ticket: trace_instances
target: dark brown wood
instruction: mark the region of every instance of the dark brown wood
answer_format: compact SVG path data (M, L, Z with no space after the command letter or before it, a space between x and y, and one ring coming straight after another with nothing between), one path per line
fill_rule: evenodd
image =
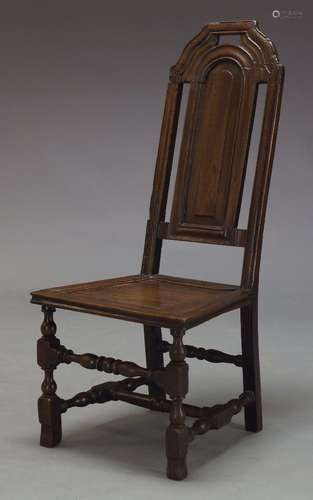
M123 391L129 394L137 388L147 383L144 378L139 378L133 379L129 378L116 382L108 382L92 387L90 390L78 393L73 397L67 400L61 399L60 400L59 408L61 413L65 413L69 408L78 407L84 407L89 405L98 403L98 404L114 400L118 400L118 392Z
M213 349L205 349L201 347L197 347L189 345L184 346L187 359L188 358L195 358L199 360L205 360L209 362L216 363L230 363L240 367L242 366L242 355L232 355ZM159 348L163 352L169 352L171 344L166 341L162 341Z
M173 235L171 231L171 225L166 222L160 222L158 230L158 235L160 239L175 240L188 241L202 243L207 243L220 244L239 247L245 247L247 240L247 231L242 229L235 228L228 233L228 240L221 240L218 236L214 237L214 235L210 236L209 241L206 234L197 233L191 234L185 232Z
M191 432L191 438L193 439L196 434L200 435L205 433L210 430L217 430L224 426L230 422L233 416L240 412L242 408L248 409L254 401L254 393L250 391L246 391L240 395L238 399L231 399L228 403L224 404L218 404L211 408L207 416L202 417L194 422L190 430Z
M55 336L57 328L53 318L54 308L50 306L43 306L42 310L44 314L44 319L41 328L42 337L38 342L37 346L38 364L44 370L45 376L41 387L42 393L38 401L38 411L39 421L41 425L41 431L40 442L41 446L49 447L53 447L61 441L62 435L61 418L59 408L59 399L56 394L57 386L53 376L53 372L57 365L50 357L45 355L49 349L58 347L59 343Z
M141 407L149 409L156 411L165 412L170 412L172 407L172 402L168 399L156 397L136 392L132 393L128 391L122 390L116 390L114 393L114 398L120 401L122 401ZM209 407L199 407L192 405L184 403L182 406L186 416L194 418L206 417L210 409Z
M162 245L162 241L158 236L158 228L159 222L164 220L165 216L168 193L174 152L180 108L182 93L182 83L169 81L163 118L159 145L152 193L150 205L149 218L147 222L147 226L144 250L141 270L142 274L157 274L159 271Z
M173 402L165 398L147 395L142 393L134 392L137 388L143 385L147 385L148 381L142 377L132 379L130 378L114 382L107 382L97 385L86 391L77 394L69 399L59 399L59 413L65 413L69 408L80 407L84 407L95 404L101 404L110 401L123 401L139 407L161 412L171 413L173 406ZM200 407L184 403L182 405L185 416L197 419L190 429L192 438L196 434L202 434L212 429L218 429L230 422L232 416L239 412L241 408L246 405L251 405L254 401L254 394L250 391L246 391L236 399L233 399L225 404L220 404L212 406Z
M263 120L260 144L257 162L250 210L248 224L248 234L242 273L242 287L258 289L260 265L264 226L271 175L280 111L283 85L284 75L284 69L281 65L277 65L268 84Z
M226 425L244 406L246 430L257 432L262 429L262 420L257 318L259 275L265 217L280 110L284 72L272 43L259 29L255 21L209 23L187 45L176 63L170 70L142 261L141 274L36 291L32 293L32 303L41 305L45 316L41 329L42 337L38 342L38 362L45 374L38 405L42 446L55 446L61 439L61 414L71 408L118 400L154 410L170 412L170 423L166 432L167 473L169 478L179 480L187 475L186 458L189 443L194 436ZM56 308L116 318L143 324L147 367L131 362L89 353L77 354L61 345L57 338L53 314ZM242 247L244 251L241 281L240 285L218 283L161 275L160 270L162 242L167 239ZM225 404L201 408L185 403L188 390L188 357L215 363L229 363L242 367L244 393ZM214 317L235 309L241 310L242 355L230 355L214 349L206 349L183 344L183 337L186 331ZM53 372L60 363L76 363L85 368L130 377L125 380L100 384L67 400L57 397ZM247 228L238 228L250 142L260 85L266 85L266 98ZM166 221L166 210L183 91L188 93L170 218ZM161 327L171 328L172 344L162 340ZM149 395L134 391L142 385L148 385ZM186 424L186 416L198 419L190 428ZM170 361L164 368L163 355L169 351ZM238 35L238 44L227 40L228 36Z
M243 385L245 391L252 391L255 396L255 400L253 404L246 407L245 410L245 426L247 431L257 432L262 430L262 413L261 390L258 341L258 303L256 299L252 304L241 308L241 335L242 345L243 367Z
M169 328L180 327L190 328L224 312L235 309L252 300L254 293L234 285L226 285L160 275L137 275L113 279L37 291L32 293L32 302L40 304L48 303L57 307L119 318L142 323L146 325Z
M182 146L179 163L171 218L170 231L171 236L206 238L209 243L211 238L229 242L238 220L251 126L253 121L256 92L256 81L253 72L253 62L249 56L238 47L219 46L214 51L210 51L201 65L195 63L190 71L189 79L191 80Z
M168 366L171 368L171 384L167 391L172 400L170 412L170 423L166 432L167 475L170 479L181 480L185 478L187 474L186 456L190 439L189 434L189 430L185 423L185 413L183 401L188 391L188 366L185 360L185 351L183 341L184 330L170 330L174 341L169 352L171 361Z
M76 363L87 369L95 369L101 372L112 373L116 375L122 375L128 377L149 376L151 375L151 371L135 363L118 359L112 357L100 356L91 353L77 354L72 351L65 349L62 345L62 350L60 351L59 362L68 364L72 363Z
M100 356L90 353L78 354L60 344L59 340L57 338L55 343L46 343L43 349L42 344L42 338L38 342L39 349L38 352L39 365L45 369L55 369L58 365L63 363L68 364L74 363L78 364L84 368L93 370L97 370L101 372L112 373L116 375L122 375L128 377L146 377L147 379L158 378L159 372L162 374L167 370L163 368L159 370L157 369L153 370L142 367L133 362L120 360L112 357Z
M145 347L147 368L152 370L156 369L160 369L164 368L164 364L163 353L159 347L162 341L162 332L160 327L155 327L144 325L144 333ZM165 397L165 391L153 382L149 387L149 394L152 396Z
M170 363L164 368L149 369L140 366L134 362L124 361L112 357L100 356L90 353L78 354L60 344L59 340L55 339L55 344L45 344L44 350L39 339L41 359L45 360L45 366L41 361L41 366L51 367L52 365L54 370L58 365L63 363L68 364L74 363L78 364L84 368L109 373L131 377L144 377L148 385L159 387L162 395L166 392L171 395L174 390L175 393L177 384L184 384L183 371L185 368L185 364L178 364Z

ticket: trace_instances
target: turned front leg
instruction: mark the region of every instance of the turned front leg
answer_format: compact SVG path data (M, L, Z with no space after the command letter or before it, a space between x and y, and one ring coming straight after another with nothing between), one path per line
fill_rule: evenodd
M190 436L189 430L185 423L185 412L183 408L183 400L188 391L188 366L185 360L185 351L182 339L185 330L172 330L173 342L169 352L171 361L166 368L167 377L166 390L172 400L172 404L170 414L170 424L167 429L166 434L167 473L167 475L170 479L181 480L187 476L186 458Z
M49 306L43 306L42 310L44 314L44 319L41 328L42 338L38 340L37 347L37 356L39 366L43 369L45 374L43 382L41 386L42 394L38 400L38 411L39 421L41 425L41 431L40 442L41 446L52 447L56 445L61 441L62 435L60 401L56 393L57 385L53 377L53 373L58 364L57 360L53 354L52 348L59 346L60 342L55 336L56 332L56 325L53 319L53 314L56 308Z

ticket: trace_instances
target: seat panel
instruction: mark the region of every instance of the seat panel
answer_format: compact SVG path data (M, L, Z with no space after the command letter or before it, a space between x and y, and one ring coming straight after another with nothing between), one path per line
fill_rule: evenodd
M189 328L223 312L233 309L250 300L251 292L234 285L230 285L158 275L147 276L143 275L136 275L118 278L54 288L32 292L32 302L37 303L54 305L61 308L77 310L107 316L111 316L131 321L168 327L184 327Z

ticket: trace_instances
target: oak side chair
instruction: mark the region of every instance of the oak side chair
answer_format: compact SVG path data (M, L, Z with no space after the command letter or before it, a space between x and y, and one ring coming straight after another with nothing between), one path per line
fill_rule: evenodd
M208 23L186 46L177 62L170 70L167 92L141 270L141 274L32 292L31 302L42 306L44 318L41 328L42 337L38 341L38 363L45 373L38 405L42 446L53 447L61 441L61 415L70 408L116 400L163 412L169 412L169 425L166 431L167 476L179 481L187 476L186 457L189 443L197 436L226 425L244 406L246 430L256 432L262 430L262 420L258 341L258 289L260 260L265 216L279 116L284 73L273 44L259 29L255 21ZM61 345L56 336L56 325L52 316L57 308L94 314L143 324L147 368L131 362L92 354L77 354ZM241 285L214 283L159 274L162 243L164 239L244 247ZM215 363L230 363L242 368L243 376L243 393L236 399L210 407L197 407L184 402L188 389L188 365L185 358L195 358ZM186 331L214 317L238 308L241 314L242 355L233 355L183 344ZM126 377L120 381L102 383L69 399L57 397L53 371L62 363L77 363L83 367ZM267 86L257 160L247 229L238 228L249 146L260 83ZM164 221L183 86L188 89L188 97L170 221ZM170 329L172 343L162 340L161 327ZM148 385L149 394L139 393L137 388ZM163 355L169 351L170 362L164 367ZM187 426L186 417L195 418L193 425ZM237 35L238 43L233 43L233 35Z

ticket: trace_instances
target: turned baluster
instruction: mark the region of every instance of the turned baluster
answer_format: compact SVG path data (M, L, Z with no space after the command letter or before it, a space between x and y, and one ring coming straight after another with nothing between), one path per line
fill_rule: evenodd
M201 347L197 347L190 345L185 345L186 358L195 358L199 360L205 360L209 362L216 363L229 363L233 364L237 366L242 366L242 355L233 355L226 353L220 351L215 349L206 349ZM163 353L169 352L170 347L170 343L166 341L159 342L159 350Z
M57 385L54 379L53 373L58 363L55 355L56 349L61 344L55 336L57 328L52 316L56 308L45 305L41 308L44 314L44 319L41 328L42 338L38 340L37 346L38 364L44 371L44 379L41 386L42 394L38 401L38 414L41 427L40 445L47 447L52 447L56 445L61 441L62 435L60 404L60 400L56 394Z
M204 434L210 430L217 430L229 423L234 415L240 412L243 407L248 407L255 402L255 397L253 391L246 391L240 395L239 398L230 400L227 404L218 404L209 409L208 414L195 421L190 430L191 432L191 438L193 439L195 435L199 435Z
M92 404L103 403L114 400L119 400L117 394L121 391L128 393L130 393L138 387L147 383L144 378L132 379L128 378L123 380L112 382L107 382L93 386L90 390L78 393L73 397L67 400L60 400L60 409L61 413L65 413L69 408L76 407L84 407Z
M144 376L151 377L151 370L142 367L133 362L116 359L112 357L100 356L91 353L77 354L72 351L61 346L58 350L60 362L68 364L72 363L76 363L87 369L94 369L99 371L103 371L107 373L112 373L116 375L122 375L128 377Z
M183 401L188 391L188 366L185 360L185 351L182 339L185 332L184 330L170 330L173 337L173 343L170 348L170 363L166 366L167 378L166 390L172 400L170 412L170 423L166 432L167 474L169 478L179 480L183 479L187 475L186 458L190 436L189 428L185 424L185 411L183 405Z

